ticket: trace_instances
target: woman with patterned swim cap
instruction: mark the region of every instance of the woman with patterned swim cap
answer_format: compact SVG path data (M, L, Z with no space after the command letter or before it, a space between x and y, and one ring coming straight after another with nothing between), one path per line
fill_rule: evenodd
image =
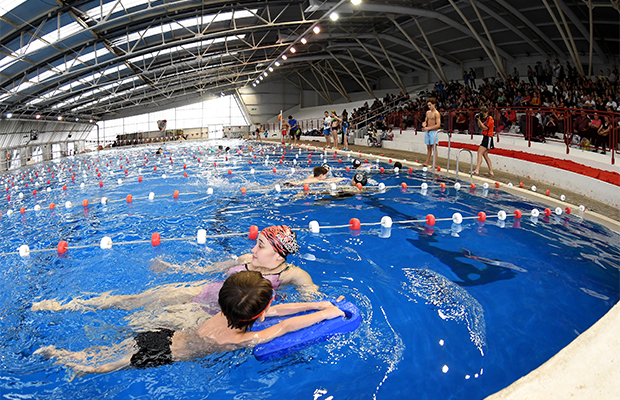
M188 325L193 325L201 320L219 312L217 297L223 282L210 279L189 283L179 283L160 286L135 295L111 295L107 293L85 299L78 297L62 305L57 299L45 300L33 304L32 311L86 310L116 308L127 310L142 309L129 319L131 325L144 327L146 319L150 318L158 326L162 326L162 318L176 329L180 329ZM251 253L243 255L234 260L218 262L206 268L192 267L191 271L201 273L226 271L226 276L241 271L257 271L270 281L275 290L280 286L295 285L297 290L307 299L311 298L319 291L309 274L302 269L286 262L287 256L296 253L299 249L295 232L285 225L269 226L262 230ZM174 271L188 267L172 265L158 260L158 266L165 264ZM159 317L153 318L154 308L161 309L162 313L155 312ZM180 313L176 319L174 313ZM191 314L184 313L191 310Z

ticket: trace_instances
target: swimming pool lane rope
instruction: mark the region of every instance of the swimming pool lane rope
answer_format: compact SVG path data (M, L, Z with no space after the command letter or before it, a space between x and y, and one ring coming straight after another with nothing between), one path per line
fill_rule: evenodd
M186 148L178 153L183 163L183 170L187 169L188 157L190 162L195 161L199 166L201 163L202 150L200 147L196 150L199 152L198 158L195 153L190 155ZM210 156L207 151L211 151L217 158L215 159L209 158L202 164L204 165L213 161L214 167L217 167L217 163L223 160L224 165L229 162L228 155L217 153L217 156L212 149L204 149L206 157ZM101 177L101 172L99 172L99 167L105 168L93 161L90 166L86 160L83 160L83 163L78 162L77 168L70 180L75 181L76 172L82 172L82 164L89 169L91 166L96 166L95 171L98 177ZM145 197L139 197L133 198L132 195L127 195L126 199L120 199L110 200L103 196L101 199L102 204L126 201L130 202L133 200L142 200L147 198ZM128 174L128 168L125 170L124 166L129 167L130 164L129 157L134 157L133 155L129 156L125 155L116 160L118 165L120 165L120 170ZM242 187L240 192L245 193L249 191L257 193L268 193L271 191L267 188L253 188L247 189ZM260 151L260 155L265 157L265 166L269 158L269 154L263 155L273 150L273 155L276 155L276 147L270 145L269 150ZM144 161L142 166L149 168L146 164L149 160L149 154L143 153L135 156L137 160ZM58 178L61 184L64 180L65 176L61 175L66 168L65 166L54 166L54 170L59 173ZM296 158L301 152L301 147L305 147L309 152L312 148L317 151L320 151L319 147L307 145L300 145L295 149L299 149L300 153L296 154ZM35 205L34 209L27 209L22 206L19 210L22 214L28 211L39 211L42 209L41 205ZM419 188L423 190L431 188L436 188L437 186L430 186L426 183L422 183L421 185L411 186L409 188ZM363 154L360 152L358 157L376 157L376 161L379 162L381 158L387 158L381 154L380 156ZM296 190L295 186L288 188L282 188L279 184L275 184L275 191L280 192L283 190ZM382 183L380 183L378 187L379 191L383 190L396 188L399 186L387 186ZM106 166L109 172L111 169L109 165L115 158L109 157L103 162L106 162ZM155 195L151 192L148 198L150 201L156 197L166 197L170 195ZM238 156L245 157L245 153L238 151L235 153L230 153L231 157ZM278 145L277 149L280 153L282 159L286 153L286 146L281 150ZM333 183L330 187L331 192L341 193ZM71 208L74 204L70 201L66 201L64 206L67 208ZM83 188L87 186L95 186L98 184L89 184L81 183L79 188ZM184 195L197 195L204 194L204 192L196 192L192 193L184 193ZM40 178L35 170L35 177L42 181L45 175L45 171L43 170L43 176ZM170 169L174 163L172 159L172 152L168 157L170 160ZM458 191L461 187L461 184L457 182L453 185ZM310 189L310 185L303 185L304 191L308 192ZM16 211L10 208L5 214L10 215ZM327 150L323 148L324 153L321 153L322 160L327 154ZM75 162L69 167L68 172L72 172L72 169L75 168ZM48 209L54 209L57 204L51 203ZM82 202L85 208L88 204L88 200L84 199ZM400 186L406 190L407 188L407 184L403 182ZM474 190L477 186L472 182L469 187ZM488 189L489 185L486 182L482 185L484 189ZM562 195L558 198L562 201L566 200L566 196ZM161 159L153 158L153 160L157 160L157 164L160 165L162 160ZM443 183L440 183L439 187L443 189L447 186ZM52 179L55 173L48 166L48 172L52 172ZM103 188L103 181L99 180L98 185ZM293 146L290 146L290 155L293 155ZM124 182L119 177L118 182L119 186ZM233 160L233 165L236 166L237 162L243 160ZM500 184L499 182L495 182L495 187L499 188ZM62 188L64 192L68 189L66 184ZM585 211L585 206L580 206L581 212ZM167 177L165 171L161 178L166 179ZM141 183L143 179L141 175L137 181ZM26 177L25 171L22 175L24 182ZM410 175L414 170L410 166L409 171ZM228 174L232 175L232 170L228 168ZM548 189L545 194L550 197L550 192ZM334 160L336 157L338 151L334 151ZM184 172L183 176L187 178L188 177L187 172ZM19 193L18 197L23 199L23 194ZM536 191L536 186L532 186L532 191ZM380 170L383 175L385 171L382 167ZM9 194L6 201L10 201L11 197ZM28 175L33 182L32 173ZM424 171L428 170L425 166L421 169ZM349 158L352 153L347 153L347 158ZM135 159L132 167L136 168ZM36 195L37 190L33 190L33 195ZM138 172L141 173L142 167L139 167ZM519 187L523 188L524 184L520 183ZM390 158L388 163L392 164L392 159ZM508 187L512 187L512 183L508 183ZM152 168L157 171L157 165ZM47 187L47 191L50 192L51 188ZM257 155L253 155L254 159L257 159ZM338 159L339 163L341 163L343 159ZM84 177L86 177L86 170L84 170ZM207 195L213 194L208 191L207 190ZM273 172L276 173L276 168L273 168ZM248 153L250 157L252 157L252 153ZM249 162L250 164L253 162L250 158ZM349 166L345 169L349 172ZM313 150L309 156L309 157L313 154ZM407 162L403 158L402 162ZM368 162L367 158L363 161ZM281 165L282 160L278 161ZM47 183L51 182L48 178ZM8 185L4 184L7 188L8 191ZM101 164L98 158L97 162ZM258 172L267 172L261 170ZM123 161L123 165L119 164ZM165 155L163 160L166 160ZM251 172L254 172L253 167ZM39 181L34 184L39 184ZM190 158L191 155L194 159ZM174 194L173 197L177 198ZM163 169L166 167L160 167ZM3 178L6 178L6 174ZM26 182L26 188L28 185Z
M371 226L382 225L383 228L391 228L392 224L425 223L431 227L435 222L450 221L456 224L460 224L464 219L477 219L483 222L487 217L484 212L480 212L478 216L462 217L459 213L455 213L451 218L441 218L437 219L431 214L427 215L425 219L419 219L400 221L392 221L390 217L385 217L379 222L368 222L362 223L354 217L347 225L320 226L317 221L312 221L307 229L314 233L319 233L321 228L328 229L349 228L353 230L359 230L361 226ZM0 253L0 255L5 255L18 254L25 256L32 252L57 251L60 255L70 249L77 249L100 246L103 249L110 249L113 243L111 238L104 237L99 244L95 244L75 246L68 246L67 242L61 241L58 243L57 247L53 248L30 250L27 245L22 245L17 252L12 252ZM154 246L158 246L162 241L188 241L196 239L195 237L167 238L162 238L158 233L154 233L150 240L143 240L129 241L114 243L114 245L125 245L150 243ZM409 189L418 188L424 191L430 188L441 188L442 190L446 188L445 183L430 186L425 182L420 185L409 186L404 182L399 185L387 186L382 183L376 186L370 187L375 191L382 191L401 187L405 192ZM129 203L135 200L142 200L147 199L152 200L157 197L162 198L171 196L176 199L180 194L177 189L173 194L156 195L152 192L146 197L138 197L134 198L130 194L124 199L110 199L103 197L99 200L103 204L126 201ZM275 184L271 190L271 185L267 188L263 187L246 189L241 187L241 193L253 192L260 193L266 193L271 192L274 188L277 193L283 190L300 191L300 186L294 186L281 188L279 184ZM199 244L204 244L207 238L242 236L246 233L234 233L230 234L206 236L206 231L200 229L197 238ZM209 188L206 192L199 192L183 193L183 195L201 195L205 194L209 195L213 194L213 189ZM506 214L503 210L496 215L491 215L487 218L497 217L501 221L505 220ZM28 210L23 207L19 210L22 214L28 211L41 211L40 205L36 205L32 210ZM539 216L539 211L535 208L529 215L535 218ZM303 187L303 192L308 192L312 186L305 184ZM516 218L521 218L522 213L517 209L514 213ZM336 192L337 187L333 182L330 188L332 193ZM457 190L461 189L461 184L457 181L453 186ZM555 211L556 215L561 215L563 211L559 206ZM69 209L74 205L68 200L64 206ZM551 215L551 210L547 208L544 212L546 216ZM83 200L82 204L86 208L88 205L88 200ZM55 204L51 203L48 209L52 210L55 208ZM489 185L486 182L482 185L484 189L488 189ZM470 187L472 190L476 188L475 184L471 182ZM570 207L565 208L566 213L571 213ZM7 210L7 215L11 215L14 210ZM581 212L585 211L585 206L580 206ZM497 188L501 185L495 181L495 187ZM122 185L122 179L118 178L119 185ZM98 186L103 187L102 181L99 181ZM142 176L140 176L137 182L142 182ZM61 189L67 190L66 183ZM200 164L200 158L194 157ZM229 168L228 175L233 174ZM64 178L59 176L61 183ZM184 164L182 169L186 169L186 164ZM412 173L412 168L409 168L409 173ZM161 178L167 178L164 173ZM79 187L85 187L84 182ZM217 167L217 160L213 165ZM293 230L302 230L302 228L297 228ZM81 171L81 165L77 168ZM259 173L267 171L259 170ZM187 177L186 171L183 177ZM536 191L535 186L531 190ZM20 199L24 196L20 193ZM124 159L129 163L128 158ZM273 172L277 172L274 167ZM51 172L50 167L47 171ZM96 171L100 174L97 167ZM380 171L383 175L384 170ZM509 182L508 187L512 186ZM252 163L251 159L248 163ZM156 166L153 170L157 170ZM523 187L523 183L519 186ZM225 160L228 161L228 156ZM234 165L237 165L235 160ZM84 162L85 166L88 163ZM313 185L312 188L317 188ZM343 192L339 189L338 192ZM546 194L549 195L549 190Z
M258 237L259 229L257 225L252 225L247 233L243 232L237 232L222 234L207 235L207 230L199 229L196 236L189 236L174 238L162 238L160 233L152 233L150 240L142 240L126 241L114 243L111 237L104 236L98 244L92 244L71 246L65 241L60 241L56 247L31 250L29 246L25 244L19 247L18 251L1 253L0 256L19 254L22 257L27 257L32 253L57 251L58 254L64 254L70 249L79 249L97 247L108 250L115 246L151 243L154 248L167 241L189 241L196 240L198 244L206 244L207 239L238 237L248 235L249 239L254 240ZM308 228L291 228L295 231L309 231L318 235L322 229L337 229L348 228L353 231L359 231L362 226L372 226L381 225L383 230L390 230L393 224L400 224L423 223L430 227L434 226L436 222L451 221L459 227L464 220L475 219L483 223L489 218L498 218L502 226L508 215L503 209L494 215L487 215L483 212L479 212L477 216L468 216L464 217L459 213L455 213L449 218L435 218L434 214L429 214L423 219L392 221L391 217L385 216L378 222L362 222L356 218L352 218L348 224L322 226L316 221L311 221ZM520 219L523 215L528 215L535 219L540 215L539 209L534 209L529 213L523 213L519 210L515 210L513 214L515 221ZM561 215L564 211L558 206L555 211L555 215ZM548 218L553 212L547 208L543 212ZM390 237L383 233L381 237ZM570 213L568 206L565 212Z

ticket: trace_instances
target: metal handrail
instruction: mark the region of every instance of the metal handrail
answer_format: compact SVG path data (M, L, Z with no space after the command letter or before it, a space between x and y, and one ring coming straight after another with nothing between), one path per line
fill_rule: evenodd
M470 157L470 179L473 175L473 156L472 152L468 149L462 149L457 153L456 164L456 178L455 178L458 182L459 166L459 161L461 152L466 151L469 153Z

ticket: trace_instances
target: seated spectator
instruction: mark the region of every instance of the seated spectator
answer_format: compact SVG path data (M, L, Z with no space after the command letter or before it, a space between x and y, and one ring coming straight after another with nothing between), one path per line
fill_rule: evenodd
M606 115L604 118L604 121L598 129L597 134L597 138L596 147L601 149L601 154L606 154L606 150L608 141L609 134L611 129L610 117Z
M465 112L461 112L457 114L455 122L455 130L460 131L468 131L469 129L469 122Z
M543 133L545 137L554 137L556 132L558 132L558 122L557 117L555 114L551 113L544 117L543 128Z
M585 101L583 101L583 108L591 110L594 110L596 107L596 102L592 99L591 99L590 95L586 95L585 97Z
M573 123L573 135L577 135L579 141L585 138L588 138L588 131L590 127L590 120L585 113L585 111L581 111L580 115L577 116Z

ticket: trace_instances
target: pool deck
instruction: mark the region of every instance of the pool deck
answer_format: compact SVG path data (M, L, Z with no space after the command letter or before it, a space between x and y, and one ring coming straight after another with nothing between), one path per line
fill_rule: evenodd
M499 392L487 397L487 400L560 399L620 399L620 303L617 303L609 312L567 346L541 366ZM620 210L582 195L568 191L546 183L504 172L497 171L493 180L462 174L468 181L492 184L497 181L503 184L502 189L523 196L533 198L548 204L564 208L569 205L576 211L581 204L587 205L587 211L579 216L601 224L616 232L620 232ZM408 160L407 164L420 167L420 163L412 161L423 159L427 155L398 149L378 148L370 148L366 146L350 145L350 149L359 155L376 157L382 155L393 159ZM322 147L325 143L312 140L299 142L303 145ZM441 171L437 174L453 176L454 172ZM437 165L445 165L447 160L438 158ZM553 196L542 195L547 189L553 192ZM567 201L561 201L558 193L565 194ZM528 188L535 184L538 188L537 193ZM517 182L523 182L525 188L520 188ZM617 170L618 166L610 166L609 170ZM512 189L507 186L508 182L514 183Z

